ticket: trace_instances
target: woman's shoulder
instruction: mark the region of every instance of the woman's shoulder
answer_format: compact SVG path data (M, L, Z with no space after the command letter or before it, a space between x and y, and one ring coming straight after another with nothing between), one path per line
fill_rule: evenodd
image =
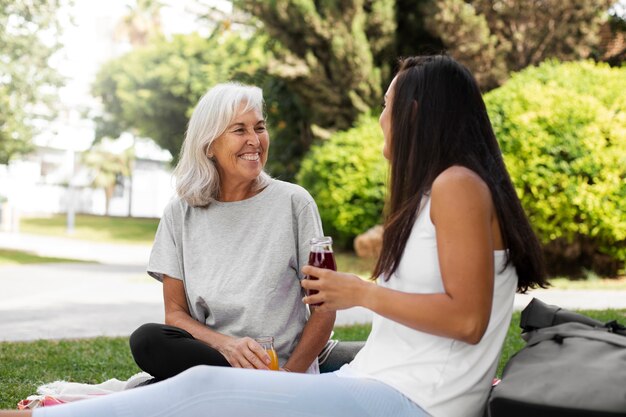
M178 196L173 196L166 205L162 214L166 217L171 216L177 217L176 216L181 214L187 211L191 206L182 198Z
M446 169L437 176L433 182L431 192L431 205L435 210L438 206L455 207L461 210L466 209L476 205L487 206L491 206L491 193L487 184L476 172L464 166L455 165Z
M474 171L466 167L458 165L453 165L444 170L437 176L433 182L432 187L432 192L441 191L447 191L464 190L468 188L472 191L485 191L489 192L488 184Z
M287 196L293 200L309 202L314 200L308 191L300 185L279 180L273 178L274 185L274 189L279 193L283 195Z

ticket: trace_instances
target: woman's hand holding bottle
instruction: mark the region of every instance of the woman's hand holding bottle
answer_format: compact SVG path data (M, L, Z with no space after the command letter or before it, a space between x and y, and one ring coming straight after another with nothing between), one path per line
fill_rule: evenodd
M319 305L315 308L321 311L332 311L350 308L356 306L364 306L365 302L370 290L376 285L371 282L365 281L353 274L338 272L332 270L315 267L307 265L302 268L302 273L309 276L313 276L317 278L316 280L306 279L301 281L302 287L306 290L308 295L303 298L303 302L310 305ZM311 294L312 289L315 293Z

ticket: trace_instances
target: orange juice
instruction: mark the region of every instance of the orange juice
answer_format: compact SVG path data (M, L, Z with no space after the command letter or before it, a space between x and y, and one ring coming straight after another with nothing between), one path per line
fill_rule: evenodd
M269 356L271 361L269 365L268 366L270 370L279 370L279 366L278 357L274 349L269 349L271 350L266 350Z
M268 366L270 370L279 370L279 363L277 354L274 348L274 338L271 336L262 336L255 339L255 341L261 345L261 346L266 352L270 358L270 363Z

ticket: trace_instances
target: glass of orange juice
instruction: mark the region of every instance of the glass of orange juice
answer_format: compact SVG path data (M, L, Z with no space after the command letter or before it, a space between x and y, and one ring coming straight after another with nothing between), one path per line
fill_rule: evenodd
M279 370L278 356L274 348L274 338L271 336L261 336L263 337L256 338L255 341L260 344L269 356L271 361L268 366L270 370Z

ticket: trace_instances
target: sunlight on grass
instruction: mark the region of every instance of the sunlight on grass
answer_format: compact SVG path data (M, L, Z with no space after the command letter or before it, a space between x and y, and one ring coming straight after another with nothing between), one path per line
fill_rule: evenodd
M342 251L335 252L335 257L337 265L337 269L342 272L354 273L362 278L367 279L370 277L374 268L376 261L375 259L369 259L359 258L354 252Z
M598 278L582 280L573 280L563 277L554 278L550 279L551 289L566 290L626 290L626 276L612 279L610 278Z
M158 224L159 219L132 218L103 216L81 215L76 215L74 232L70 235L67 234L66 224L67 220L65 215L55 215L47 218L22 218L20 224L20 230L25 233L39 234L104 242L123 243L152 244Z
M40 256L29 252L14 250L0 249L0 265L30 264L49 263L67 263L86 262L83 261L72 259Z

